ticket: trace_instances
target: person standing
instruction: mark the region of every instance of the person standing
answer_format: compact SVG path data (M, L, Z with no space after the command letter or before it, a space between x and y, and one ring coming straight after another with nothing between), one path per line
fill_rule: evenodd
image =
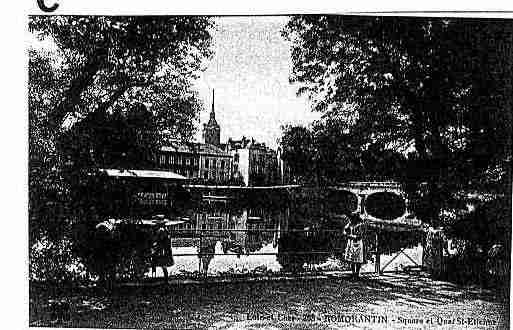
M217 242L215 239L207 237L203 237L200 242L199 251L198 249L199 267L200 275L206 278L208 271L209 265L215 254L215 249Z
M348 224L344 227L344 234L346 235L347 239L346 247L344 256L345 260L351 264L352 278L354 279L358 279L361 266L364 262L364 245L363 241L364 229L364 224L358 214L349 214L349 220Z
M160 227L157 231L155 240L152 247L152 268L154 269L158 266L162 267L163 272L166 283L168 282L168 272L167 267L170 267L174 265L173 255L172 254L171 241L168 232L165 227Z

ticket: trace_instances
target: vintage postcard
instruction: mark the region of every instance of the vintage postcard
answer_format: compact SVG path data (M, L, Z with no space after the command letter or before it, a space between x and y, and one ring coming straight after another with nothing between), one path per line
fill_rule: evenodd
M61 13L64 1L37 1L38 9L27 17L28 97L28 174L29 326L51 328L164 329L506 329L510 327L511 203L513 72L513 20L488 13L485 18L453 13L293 13L270 15L115 14Z

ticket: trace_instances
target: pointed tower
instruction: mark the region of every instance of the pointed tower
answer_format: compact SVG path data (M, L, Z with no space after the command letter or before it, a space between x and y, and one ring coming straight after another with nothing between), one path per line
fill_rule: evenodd
M212 107L209 120L207 124L204 124L203 133L203 138L205 143L217 146L220 146L220 127L217 122L215 118L215 95L213 89L212 94Z

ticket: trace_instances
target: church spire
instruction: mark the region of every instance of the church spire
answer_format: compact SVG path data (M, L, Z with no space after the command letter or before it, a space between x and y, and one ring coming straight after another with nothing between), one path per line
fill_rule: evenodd
M215 119L215 89L213 89L212 92L212 102L211 117L212 115Z
M215 91L213 88L212 93L212 105L209 122L208 123L209 126L218 126L215 116Z
M216 91L212 90L212 106L210 116L208 123L204 125L203 134L204 140L206 144L210 144L218 146L220 145L220 127L217 122L215 118L215 92Z

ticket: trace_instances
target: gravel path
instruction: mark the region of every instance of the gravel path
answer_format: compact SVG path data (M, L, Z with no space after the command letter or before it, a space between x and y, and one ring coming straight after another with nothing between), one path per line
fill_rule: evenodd
M59 297L70 303L69 320L52 323L48 299L55 298L40 290L31 288L30 322L31 326L161 329L200 329L204 328L225 329L335 329L347 328L368 329L395 329L399 328L416 329L441 328L450 329L506 329L509 323L509 301L494 292L472 288L462 288L443 282L432 281L422 277L391 275L378 278L371 276L356 282L351 281L344 277L335 277L327 279L221 284L215 283L170 286L127 288L107 297L85 292Z

